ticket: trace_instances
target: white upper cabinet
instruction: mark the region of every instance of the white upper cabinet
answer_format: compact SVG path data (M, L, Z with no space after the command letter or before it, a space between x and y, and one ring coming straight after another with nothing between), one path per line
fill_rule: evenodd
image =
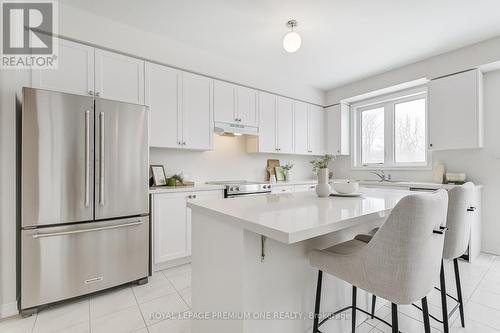
M295 152L297 154L320 155L325 152L325 120L323 108L313 105L308 104L303 102L295 101L294 104L295 124L294 128Z
M215 122L231 123L235 123L237 121L236 106L236 90L234 85L223 81L214 80L214 118Z
M482 74L478 69L468 71L447 76L430 81L428 88L429 145L429 148L433 150L445 150L475 148L481 148L483 145L483 119L482 96Z
M251 136L247 137L247 152L277 153L276 134L276 118L277 96L267 93L259 92L258 102L258 106L260 122L259 128L260 134L259 136Z
M182 140L180 128L181 124L180 105L182 77L182 72L168 67L159 65L152 63L146 63L146 78L145 82L146 102L150 109L150 147L179 148Z
M150 63L146 63L146 104L150 109L150 147L202 150L211 150L213 146L212 140L213 132L213 88L211 79L201 76L181 71L169 67Z
M236 107L238 122L243 125L257 127L259 124L257 105L257 91L249 88L238 86L236 89Z
M286 98L282 97L278 97L277 106L277 123L276 127L277 137L277 151L280 153L294 153L294 119L293 100Z
M204 150L209 150L213 148L213 80L209 78L185 72L183 72L182 77L182 144L184 148Z
M349 117L349 105L347 104L341 103L327 108L326 111L326 152L335 155L350 155L349 148L350 132L349 128L350 124Z
M138 104L144 104L144 66L145 62L142 60L103 50L95 49L95 90L96 96L103 98L131 103Z
M214 83L214 116L215 122L220 122L230 124L234 124L258 128L259 124L257 102L257 92L256 90L244 87L221 81L215 80Z
M313 105L309 105L308 120L308 131L309 153L315 155L321 155L325 153L325 114L324 109L325 108Z
M295 154L310 154L309 137L309 105L302 102L296 101L294 102L295 130L294 128L295 136Z
M64 92L82 95L94 95L94 48L89 46L61 39L56 39L59 48L58 53L58 69L36 69L32 70L32 87L37 88Z

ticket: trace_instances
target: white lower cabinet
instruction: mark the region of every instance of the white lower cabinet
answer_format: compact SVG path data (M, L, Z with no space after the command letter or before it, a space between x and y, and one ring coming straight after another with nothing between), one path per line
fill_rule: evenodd
M314 191L316 187L316 186L315 182L314 184L307 184L295 185L294 190L296 192L301 192Z
M275 194L286 193L303 192L314 191L316 186L316 183L312 183L308 184L286 185L283 184L273 185L271 193Z
M199 191L195 192L179 192L151 194L152 207L151 211L153 224L152 238L153 246L153 270L160 270L176 264L183 259L187 262L191 253L191 211L186 205L188 201L195 200L205 200L221 198L223 197L222 191Z
M278 186L273 186L271 192L271 193L275 194L286 193L291 193L295 192L295 189L293 185L282 185Z

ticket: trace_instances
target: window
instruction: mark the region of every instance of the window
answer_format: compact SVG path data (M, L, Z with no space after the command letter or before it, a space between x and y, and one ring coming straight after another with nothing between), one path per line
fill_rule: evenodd
M425 90L419 88L361 102L351 107L354 121L354 142L355 150L353 155L353 167L369 169L383 168L387 169L408 168L419 168L428 166L427 135L427 125L426 121L427 111L427 95Z

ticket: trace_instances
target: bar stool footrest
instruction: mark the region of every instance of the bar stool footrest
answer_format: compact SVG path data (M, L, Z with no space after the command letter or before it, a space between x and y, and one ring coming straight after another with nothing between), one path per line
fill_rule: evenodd
M343 312L349 310L353 309L353 306L348 306L346 307L341 309L328 315L328 316L318 323L318 328L327 321L332 318L338 314ZM390 323L383 319L377 316L373 315L373 319L374 318L384 323L390 327L393 327ZM371 317L372 317L372 314L358 307L354 307L356 310L361 312Z

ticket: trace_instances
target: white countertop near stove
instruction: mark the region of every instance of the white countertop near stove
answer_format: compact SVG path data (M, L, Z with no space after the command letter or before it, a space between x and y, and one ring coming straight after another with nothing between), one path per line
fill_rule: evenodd
M160 187L150 187L149 189L149 193L152 194L168 193L181 192L190 192L205 191L218 190L222 191L225 187L221 185L213 185L201 183L200 184L196 184L193 186L181 186L173 187L175 186L168 187L170 186Z

